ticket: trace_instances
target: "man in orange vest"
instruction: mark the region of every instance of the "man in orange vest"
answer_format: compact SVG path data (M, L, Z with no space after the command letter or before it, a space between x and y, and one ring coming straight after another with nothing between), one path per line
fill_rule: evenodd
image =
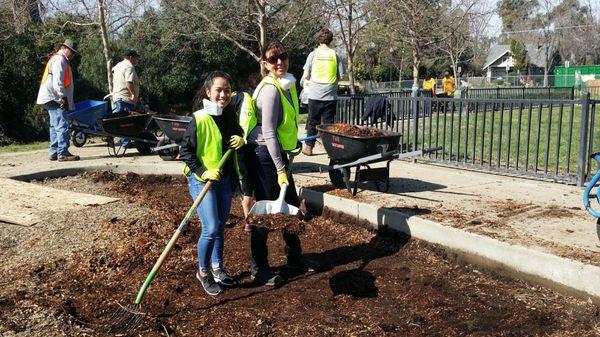
M48 111L50 118L50 148L49 159L52 161L56 160L61 161L71 161L80 160L79 156L71 154L68 150L70 143L70 124L67 118L67 110L75 108L73 95L74 91L73 77L70 62L77 53L77 42L67 38L60 46L59 50L52 54L44 69L36 103L42 105L44 109Z

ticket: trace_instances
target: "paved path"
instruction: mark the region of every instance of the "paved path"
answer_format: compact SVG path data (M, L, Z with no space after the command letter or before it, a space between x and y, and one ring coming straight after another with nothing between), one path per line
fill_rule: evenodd
M467 231L488 236L501 241L528 247L544 252L574 259L592 265L600 266L600 245L595 220L585 212L582 206L581 197L583 190L574 186L476 172L397 160L391 164L391 186L387 193L377 192L373 183L361 184L359 192L354 198L358 201L401 211L409 215L414 215ZM144 172L160 174L166 172L172 173L181 172L183 165L180 161L169 162L163 161L157 156L139 156L134 148L125 157L117 158L108 156L106 148L101 144L87 144L82 148L72 148L73 152L82 156L82 160L78 162L49 162L46 151L37 151L0 155L0 177L8 177L61 168L93 166L112 166L137 165L145 167ZM353 198L344 190L332 190L327 172L320 173L318 168L328 164L328 158L318 143L313 156L309 157L301 155L295 160L294 173L297 185L348 198Z

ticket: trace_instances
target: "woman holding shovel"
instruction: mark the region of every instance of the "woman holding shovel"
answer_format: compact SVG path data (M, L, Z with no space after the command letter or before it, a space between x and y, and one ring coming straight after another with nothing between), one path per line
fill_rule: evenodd
M234 286L235 282L226 272L223 267L223 248L225 223L229 215L234 188L238 184L239 174L235 158L227 161L220 170L218 164L227 148L238 149L244 145L242 130L239 125L235 111L229 105L231 98L231 78L226 72L214 71L209 74L197 95L196 103L201 100L203 108L193 113L194 120L187 128L182 142L180 156L186 164L184 171L187 177L190 195L195 200L208 181L213 181L212 186L197 209L202 225L201 235L198 241L198 250L199 270L196 275L204 290L210 295L217 295L223 291L223 286L227 287Z
M298 207L300 203L292 177L287 174L288 162L287 151L300 151L297 140L298 97L296 90L296 78L287 72L289 65L288 55L283 45L277 41L266 44L263 48L261 56L261 65L266 75L259 84L252 95L255 101L255 112L242 126L246 136L247 144L243 151L244 159L248 174L248 178L252 187L256 201L277 199L282 185L288 184L285 200L288 204ZM252 277L256 283L274 286L280 285L284 280L281 276L273 274L269 266L267 244L268 228L254 227L251 233L252 267ZM284 231L283 236L286 245L287 265L295 271L307 271L301 255L302 249L298 236Z

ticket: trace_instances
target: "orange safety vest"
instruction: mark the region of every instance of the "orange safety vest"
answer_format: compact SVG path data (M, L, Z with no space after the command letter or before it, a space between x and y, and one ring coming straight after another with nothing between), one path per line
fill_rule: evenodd
M50 66L52 59L56 56L63 57L65 57L54 52L52 54L45 67L41 81L42 84L46 81L47 77L50 72ZM64 82L65 88L67 88L71 86L71 69L70 64L67 59L67 64L66 71L64 77Z

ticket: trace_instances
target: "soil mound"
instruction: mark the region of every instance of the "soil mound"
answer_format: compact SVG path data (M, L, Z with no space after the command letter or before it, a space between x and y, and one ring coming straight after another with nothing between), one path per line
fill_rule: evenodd
M357 137L380 137L386 135L382 131L374 128L363 127L359 127L355 125L345 124L334 124L330 126L329 125L328 130L332 132L339 133L345 135Z
M195 277L197 267L197 246L201 225L195 220L180 238L149 288L140 310L147 315L134 334L142 336L277 336L284 335L301 336L346 335L375 336L522 335L591 336L597 334L600 323L600 309L591 305L522 283L487 275L459 263L443 250L400 235L369 230L360 226L360 222L326 210L304 223L304 231L299 235L306 260L319 263L319 271L302 274L285 267L286 259L282 236L272 232L268 241L272 268L289 281L283 287L274 289L253 284L250 275L250 236L243 229L239 196L235 196L230 221L235 225L225 230L224 246L225 267L241 284L216 297L206 295ZM40 266L23 266L10 271L1 269L3 279L0 283L0 335L55 336L102 336L111 323L111 315L122 306L132 304L143 281L192 202L184 178L99 173L85 177L99 189L130 200L112 206L116 215L88 225L99 226L113 241L107 246L89 248ZM150 210L133 220L125 220L124 213L135 209ZM78 239L92 241L97 238L82 237Z

